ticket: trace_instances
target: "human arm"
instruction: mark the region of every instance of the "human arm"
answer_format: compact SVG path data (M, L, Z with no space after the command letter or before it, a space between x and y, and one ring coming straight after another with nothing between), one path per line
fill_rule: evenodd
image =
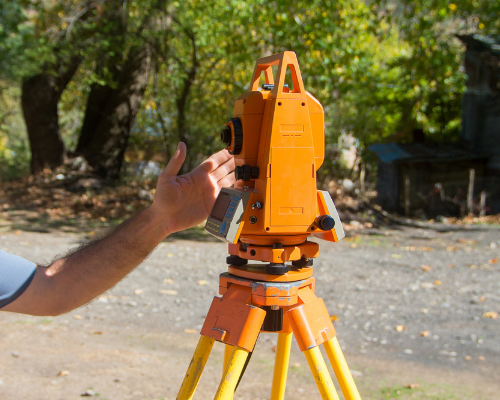
M164 238L173 233L201 223L207 217L213 203L222 187L226 187L234 184L234 159L224 150L213 155L188 174L177 176L186 156L186 146L181 142L176 152L159 178L153 204L139 214L124 223L106 237L86 245L64 258L57 260L47 267L38 266L32 281L26 290L15 300L1 310L36 315L59 315L70 311L86 303L116 284L143 260Z

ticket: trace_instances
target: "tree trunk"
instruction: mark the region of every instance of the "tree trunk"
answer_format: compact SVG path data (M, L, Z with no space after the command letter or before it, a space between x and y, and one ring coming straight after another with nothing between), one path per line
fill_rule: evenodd
M74 74L81 60L80 56L69 59L67 63L62 62L57 66L46 66L43 72L23 80L21 102L29 139L31 151L31 172L35 174L46 168L54 169L64 162L65 152L64 145L60 133L58 119L58 103L62 93Z
M108 86L93 85L87 103L87 107L83 125L77 148L77 153L82 154L93 168L98 175L113 180L119 178L124 156L134 121L148 81L150 66L150 57L148 45L131 51L128 59L124 62L120 71L115 73L116 89Z

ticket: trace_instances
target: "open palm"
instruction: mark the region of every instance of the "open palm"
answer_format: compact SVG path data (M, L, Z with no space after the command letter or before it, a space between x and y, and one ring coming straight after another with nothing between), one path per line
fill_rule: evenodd
M166 235L189 228L200 223L206 219L221 188L231 186L235 181L234 170L235 166L234 159L225 149L211 156L190 172L184 175L177 176L186 156L186 145L181 142L178 146L177 150L160 176L158 180L153 206L162 220L162 224Z

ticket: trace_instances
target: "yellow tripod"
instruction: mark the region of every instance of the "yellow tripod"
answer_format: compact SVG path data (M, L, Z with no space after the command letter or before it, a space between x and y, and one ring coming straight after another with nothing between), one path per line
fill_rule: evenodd
M220 274L220 293L222 297L215 297L203 326L200 339L177 397L178 400L192 399L215 340L225 343L224 368L223 375L214 399L219 400L231 400L256 342L259 332L278 332L278 340L271 395L271 400L284 400L292 336L294 335L301 350L306 358L322 398L326 400L339 400L338 396L318 345L323 344L344 396L345 400L361 400L355 384L336 337L336 334L323 300L315 296L314 291L315 280L312 275L312 268L300 268L281 275L269 275L265 273L265 266L247 265L243 267L229 266L229 273Z

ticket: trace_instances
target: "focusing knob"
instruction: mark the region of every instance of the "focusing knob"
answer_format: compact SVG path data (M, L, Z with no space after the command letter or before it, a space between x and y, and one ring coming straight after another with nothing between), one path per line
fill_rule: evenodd
M237 166L235 169L235 174L236 180L248 181L252 179L257 179L259 175L259 168L257 167L252 167L249 165L244 164L246 165L241 166Z
M233 126L234 132L234 137L233 150L229 152L231 153L229 154L236 155L240 154L242 149L243 143L243 131L241 122L239 118L231 118L229 122L231 122Z
M334 228L335 224L335 221L331 216L327 215L323 215L318 217L316 222L320 229L325 230L323 231L328 231Z

